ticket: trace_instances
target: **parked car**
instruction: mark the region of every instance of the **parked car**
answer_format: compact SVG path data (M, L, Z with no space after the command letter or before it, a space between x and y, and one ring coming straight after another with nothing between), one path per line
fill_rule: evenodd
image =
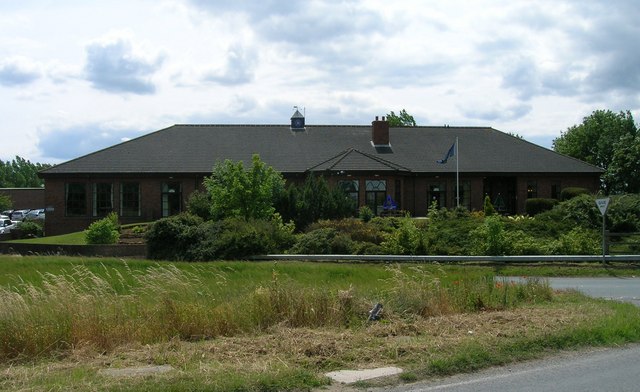
M26 209L24 210L14 210L11 215L11 220L14 221L23 221L25 217L29 211L30 210Z
M0 213L2 216L6 216L10 217L12 213L15 210L9 209L11 210L5 210Z
M45 210L43 209L33 209L28 212L24 218L23 221L42 220L46 219L45 218Z
M14 222L9 219L3 219L1 220L0 221L0 234L10 233L12 229L16 228L18 224Z

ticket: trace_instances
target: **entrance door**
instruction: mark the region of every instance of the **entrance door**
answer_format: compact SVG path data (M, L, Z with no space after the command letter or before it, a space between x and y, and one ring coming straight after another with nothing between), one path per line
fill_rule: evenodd
M500 214L515 214L517 206L516 199L516 177L486 177L483 181L483 194L489 196L494 207Z

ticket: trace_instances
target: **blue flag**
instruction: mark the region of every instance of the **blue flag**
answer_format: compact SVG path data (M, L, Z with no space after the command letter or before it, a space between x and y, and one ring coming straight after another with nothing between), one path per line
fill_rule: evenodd
M454 156L455 154L455 142L454 142L443 159L435 161L438 163L443 164L447 163L447 162L449 158Z

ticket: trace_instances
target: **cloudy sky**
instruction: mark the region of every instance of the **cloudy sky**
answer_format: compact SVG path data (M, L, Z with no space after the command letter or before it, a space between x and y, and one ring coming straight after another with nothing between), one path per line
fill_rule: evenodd
M631 110L637 120L640 101L640 3L635 0L472 1L292 0L231 1L203 0L37 0L0 1L0 137L3 147L0 157L4 161L18 155L35 162L61 162L178 123L287 124L295 106L305 107L308 124L370 124L374 117L405 108L420 125L462 125L491 126L501 131L518 133L533 142L549 148L553 139L596 109Z

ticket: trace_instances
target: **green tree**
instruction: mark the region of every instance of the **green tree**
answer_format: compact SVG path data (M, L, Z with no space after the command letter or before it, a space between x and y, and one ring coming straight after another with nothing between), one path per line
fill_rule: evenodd
M0 194L0 211L2 211L7 210L12 208L12 204L13 204L11 199L8 195L4 194Z
M640 193L640 134L636 133L635 137L629 134L623 135L615 145L614 153L610 164L607 171L603 176L603 180L610 185L609 193Z
M52 166L48 164L33 163L18 156L17 156L11 161L0 161L0 188L10 188L15 187L19 188L24 187L43 187L43 180L38 177L38 172Z
M284 180L281 174L260 160L256 153L252 158L252 164L249 170L245 170L243 161L235 162L228 160L215 165L211 176L205 178L204 184L211 198L211 213L214 219L222 219L232 217L239 217L246 220L255 219L270 219L275 211L274 204L284 187Z
M605 170L605 174L602 179L601 189L607 193L624 188L622 184L630 179L613 176L609 171L615 155L616 149L620 147L619 141L625 137L634 140L638 131L630 111L615 113L609 110L597 110L583 120L582 124L572 126L553 141L553 147L555 151L584 161L597 166ZM625 161L620 159L619 164Z
M287 190L281 197L278 207L278 211L284 220L288 221L292 220L295 224L297 229L301 230L310 224L321 219L335 219L347 217L354 215L354 202L338 187L331 188L323 177L310 174L302 185L290 185Z
M416 126L416 122L413 116L407 113L405 109L402 109L397 115L392 111L386 115L386 117L390 127L412 127Z

